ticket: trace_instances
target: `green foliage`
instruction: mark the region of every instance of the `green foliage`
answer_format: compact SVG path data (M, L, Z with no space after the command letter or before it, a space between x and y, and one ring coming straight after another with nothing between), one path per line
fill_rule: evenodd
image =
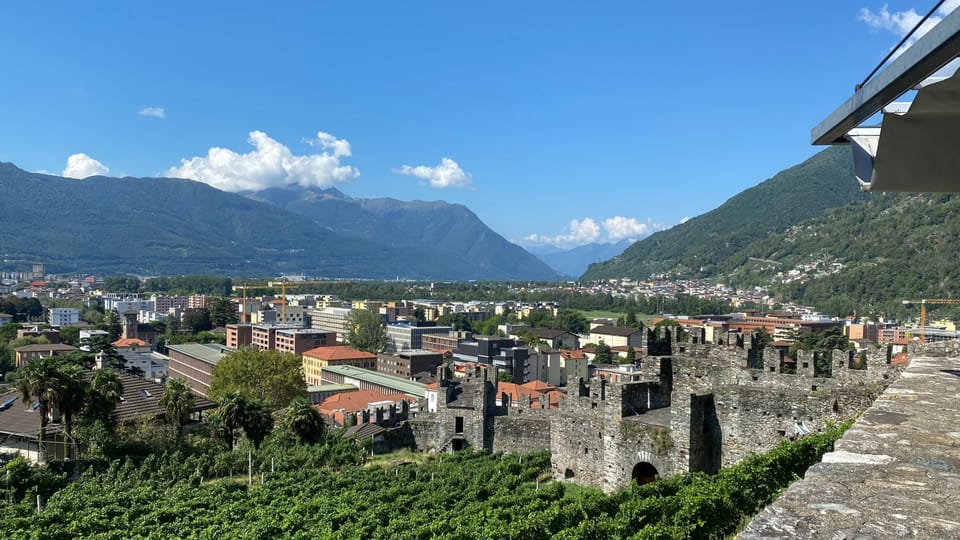
M0 537L212 537L233 538L266 537L406 539L435 538L667 538L726 538L829 450L843 429L832 428L794 442L786 442L766 454L751 456L713 476L702 474L679 475L641 486L634 484L611 495L561 482L539 482L550 468L550 455L544 451L520 456L463 452L419 465L362 465L362 449L333 432L316 445L297 445L287 429L275 430L253 456L254 485L246 485L248 449L208 453L171 452L149 456L140 463L128 459L89 469L46 501L45 509L38 514L30 500L0 504ZM19 492L28 492L34 485L18 464ZM242 477L209 481L234 474ZM267 479L263 484L257 478L261 471Z
M195 309L189 309L184 312L181 322L181 328L189 333L194 334L205 331L210 331L213 327L210 312L207 308L199 308Z
M387 344L386 324L379 314L363 309L352 309L347 321L348 331L346 339L350 346L358 350L376 354L383 352Z
M38 299L34 298L21 298L10 295L0 299L0 313L5 313L13 316L14 322L22 322L38 320L42 319L44 312L44 308Z
M187 276L163 276L147 279L143 287L144 291L177 295L183 295L204 294L214 296L231 296L233 284L232 279L218 276L200 275L189 275Z
M438 320L438 325L445 326L451 326L454 330L473 331L471 324L464 313L450 313L441 316Z
M60 341L65 344L78 347L80 339L79 336L80 328L73 326L62 326L59 330Z
M168 420L176 426L178 438L181 434L182 426L189 418L189 414L194 405L195 401L194 396L185 380L174 378L168 380L160 399L159 404L164 408Z
M515 382L513 375L507 372L503 371L498 371L498 381L503 382L508 382L512 383Z
M315 444L321 440L325 431L325 424L319 412L303 397L295 397L281 418L281 425L295 435L302 444Z
M609 345L601 341L596 346L595 351L595 355L593 359L593 364L608 364L613 362L614 358L612 351Z
M230 301L225 298L217 298L210 304L209 311L210 323L215 327L220 327L237 322L237 318L233 311Z
M103 282L103 288L105 292L113 293L136 294L143 291L141 280L137 276L119 275L112 275L110 276L105 276Z
M237 392L249 401L263 400L274 410L281 408L298 396L306 396L306 384L303 376L301 359L295 355L271 350L261 351L254 348L246 348L231 353L222 358L212 369L209 397L218 402Z
M794 343L790 346L790 353L795 359L798 349L816 352L815 372L816 376L829 377L832 373L832 354L833 350L844 351L853 351L853 346L847 337L843 335L842 330L838 328L829 328L829 329L796 335Z

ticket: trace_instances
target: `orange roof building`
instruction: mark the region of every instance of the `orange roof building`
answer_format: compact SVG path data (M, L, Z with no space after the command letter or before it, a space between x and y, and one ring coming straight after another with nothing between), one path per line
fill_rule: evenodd
M322 346L307 351L302 354L302 363L305 380L308 385L318 385L322 384L321 372L324 367L335 366L351 366L375 371L378 357L374 354L358 350L348 346Z
M327 398L317 406L321 414L331 417L339 425L343 425L346 417L367 410L374 410L381 407L386 408L404 401L412 403L416 399L402 394L386 394L371 390L359 390L354 392L340 393Z

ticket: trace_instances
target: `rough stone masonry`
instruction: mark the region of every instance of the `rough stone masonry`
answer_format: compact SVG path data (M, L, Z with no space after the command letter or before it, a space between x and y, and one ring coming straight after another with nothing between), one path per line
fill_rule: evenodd
M408 423L416 448L429 451L448 452L470 447L490 451L517 452L550 449L554 477L612 491L633 482L648 482L660 476L699 471L713 473L753 452L768 451L781 441L823 429L828 421L839 422L864 410L899 373L880 348L867 354L866 369L853 369L853 355L834 351L827 363L804 351L793 363L781 351L769 348L761 353L752 349L750 336L718 336L715 343L706 343L702 336L690 336L682 344L664 327L648 332L647 355L635 381L618 383L600 377L572 384L557 409L524 398L518 405L497 395L497 376L493 367L472 366L462 379L454 380L448 368L442 369L436 409L412 415Z
M835 451L825 455L821 463L810 468L802 480L795 483L778 499L751 522L739 537L744 540L780 538L804 539L913 538L937 539L960 538L960 351L956 342L930 347L912 358L910 365L896 382L889 387L835 445Z

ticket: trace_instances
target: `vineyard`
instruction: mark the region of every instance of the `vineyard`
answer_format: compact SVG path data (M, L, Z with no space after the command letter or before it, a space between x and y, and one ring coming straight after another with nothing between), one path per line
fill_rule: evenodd
M399 461L364 464L364 449L329 437L323 444L286 447L264 445L254 460L253 474L247 476L248 451L185 455L177 452L150 456L138 463L130 460L88 465L84 471L63 472L29 467L21 459L9 463L0 482L6 495L0 505L0 537L66 539L86 537L109 539L142 538L349 538L353 539L496 538L723 538L736 530L832 447L844 427L835 427L750 458L713 476L698 474L677 476L607 495L596 490L549 480L550 458L547 452L519 455L467 453L431 457L418 464ZM42 499L42 510L37 511L37 493Z

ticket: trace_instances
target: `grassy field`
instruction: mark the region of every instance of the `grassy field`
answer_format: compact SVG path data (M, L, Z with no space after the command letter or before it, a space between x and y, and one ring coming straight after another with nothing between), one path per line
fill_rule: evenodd
M598 310L590 311L580 310L576 310L582 314L589 320L597 318L610 318L615 320L621 317L625 317L627 313L621 312L606 311Z

